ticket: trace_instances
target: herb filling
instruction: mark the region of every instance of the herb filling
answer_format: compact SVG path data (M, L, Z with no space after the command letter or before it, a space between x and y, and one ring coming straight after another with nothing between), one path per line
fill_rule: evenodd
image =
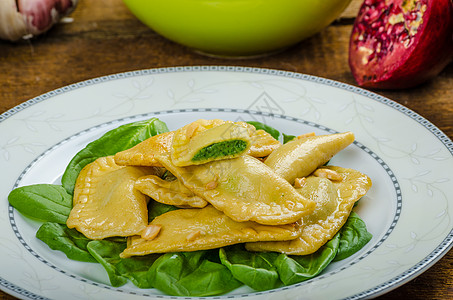
M248 144L246 141L240 140L230 140L228 141L220 142L212 144L201 149L197 152L191 160L195 162L196 161L201 161L211 159L215 159L221 157L229 157L241 153L247 148Z

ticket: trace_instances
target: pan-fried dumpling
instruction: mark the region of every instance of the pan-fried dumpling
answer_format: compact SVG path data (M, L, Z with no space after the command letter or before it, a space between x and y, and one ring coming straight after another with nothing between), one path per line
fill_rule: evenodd
M244 122L238 122L224 121L219 119L209 120L200 119L185 126L175 131L171 148L171 159L173 164L177 166L186 166L206 163L210 161L228 158L234 158L246 152L251 147L251 136L255 130L254 127Z
M161 167L161 165L154 159L154 155L164 153L170 151L172 141L174 132L167 132L157 135L153 136L147 139L133 147L129 149L119 152L114 156L116 164L120 165L137 166L152 166Z
M130 238L126 249L121 253L120 257L124 258L139 255L144 255L152 253L161 253L212 249L234 244L250 241L268 241L276 239L283 240L293 239L297 236L298 232L293 224L274 226L261 225L251 221L245 222L236 222L210 205L200 209L181 209L165 213L157 217L151 222L149 226L158 233L148 240L143 238L137 237Z
M305 177L312 173L315 169L329 161L337 153L351 144L354 140L354 134L351 132L332 134L327 135L311 136L295 139L283 145L271 153L264 162L269 167L293 185L296 178Z
M245 153L254 157L266 157L276 149L283 145L271 135L267 132L261 129L255 131L251 138L252 142L250 149Z
M299 194L286 180L275 174L272 170L257 159L247 155L232 159L215 161L206 164L184 167L178 167L172 164L168 156L163 155L156 157L162 165L181 181L185 186L231 218L236 221L241 222L250 220L261 224L272 225L288 224L297 221L303 216L312 212L316 204Z
M67 227L76 229L90 239L101 239L114 236L128 236L140 233L148 225L148 219L147 202L149 198L134 188L135 182L138 178L153 172L155 168L135 167L126 167L115 164L113 156L102 157L89 164L82 169L77 179L74 192L73 207L67 221Z
M161 203L182 207L190 207L201 208L207 205L208 203L185 187L178 179L170 180L166 180L154 175L150 175L141 177L135 182L135 187L144 194Z
M298 190L301 194L310 199L316 201L316 207L313 213L302 218L298 225L302 230L301 235L296 239L290 241L247 243L246 248L250 251L272 251L284 253L291 255L305 255L313 253L333 237L344 224L349 216L355 202L365 195L371 186L371 181L369 177L355 170L338 167L330 166L325 168L335 171L342 177L342 180L336 181L332 181L326 178L314 176L307 177L304 186Z

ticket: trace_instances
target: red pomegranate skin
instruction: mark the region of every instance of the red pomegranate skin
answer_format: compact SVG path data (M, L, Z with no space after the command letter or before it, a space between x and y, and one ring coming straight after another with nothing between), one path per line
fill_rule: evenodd
M438 75L453 58L453 4L451 0L365 0L355 21L351 35L349 49L349 63L353 76L359 85L367 88L390 89L400 89L413 87Z

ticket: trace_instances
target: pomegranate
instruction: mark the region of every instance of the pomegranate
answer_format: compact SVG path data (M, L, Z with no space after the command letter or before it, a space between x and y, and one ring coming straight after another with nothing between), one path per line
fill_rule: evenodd
M72 12L75 8L79 0L0 0L0 38L15 41L24 38L28 38L45 32L62 18Z
M349 47L349 64L353 75L358 84L364 87L386 89L395 89L412 87L428 80L439 74L442 70L453 58L453 5L452 0L365 0L355 21L351 35Z

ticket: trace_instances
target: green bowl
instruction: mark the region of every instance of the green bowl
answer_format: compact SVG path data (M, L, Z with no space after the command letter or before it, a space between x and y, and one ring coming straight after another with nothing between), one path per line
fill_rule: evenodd
M320 31L334 21L352 0L123 0L126 5L137 18L157 33L175 42L208 54L224 56L255 56L275 52L292 45Z

